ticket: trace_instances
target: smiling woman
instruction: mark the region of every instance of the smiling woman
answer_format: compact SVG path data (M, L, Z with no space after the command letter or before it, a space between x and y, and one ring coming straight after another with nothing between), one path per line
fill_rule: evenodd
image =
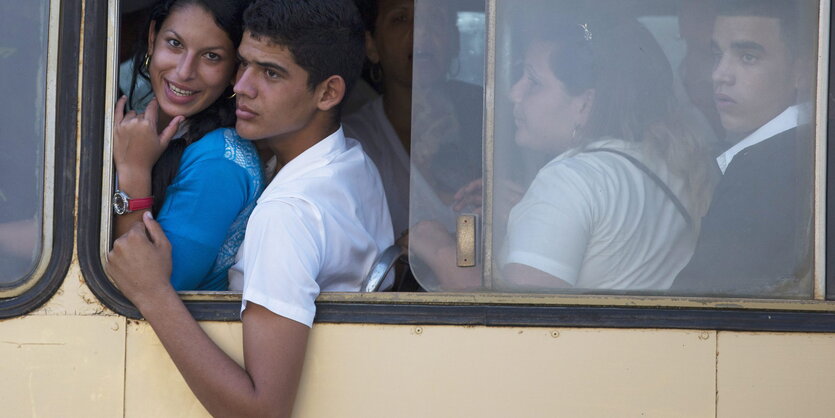
M227 290L226 272L231 265L242 238L247 219L263 186L260 162L252 144L239 138L233 128L235 121L234 101L231 86L236 67L236 50L241 38L241 16L247 2L215 0L210 1L166 0L158 3L151 10L145 41L134 54L130 104L143 101L136 87L142 79L151 85L153 97L143 115L125 109L128 98L124 96L117 105L114 132L114 160L118 174L114 206L116 213L116 237L122 235L145 211L152 210L172 242L174 257L173 285L179 290Z

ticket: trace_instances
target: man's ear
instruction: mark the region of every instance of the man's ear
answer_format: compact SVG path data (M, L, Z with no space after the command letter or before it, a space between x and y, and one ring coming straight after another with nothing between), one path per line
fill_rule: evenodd
M328 111L340 104L345 96L346 92L346 85L344 79L340 76L336 75L332 75L318 85L316 89L317 105L318 109L322 111Z
M379 64L380 60L379 52L374 39L370 31L365 31L365 43L366 55L369 60L374 64Z
M156 21L151 21L149 27L148 40L147 49L147 53L149 56L153 55L155 38L156 34L155 25L156 27Z

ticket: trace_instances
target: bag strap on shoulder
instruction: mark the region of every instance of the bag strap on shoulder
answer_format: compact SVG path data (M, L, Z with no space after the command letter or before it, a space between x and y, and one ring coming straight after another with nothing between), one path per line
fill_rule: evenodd
M693 225L692 217L679 199L659 177L650 169L636 158L624 152L607 148L600 148L598 149L586 150L585 153L602 152L606 152L618 155L626 159L643 172L662 190L676 207L681 214L688 225L692 227Z

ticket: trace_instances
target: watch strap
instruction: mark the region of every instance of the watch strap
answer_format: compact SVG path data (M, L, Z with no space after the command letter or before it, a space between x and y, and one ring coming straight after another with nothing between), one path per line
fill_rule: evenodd
M149 209L153 206L154 200L153 196L149 197L132 199L128 199L128 208L129 212L132 212L140 210Z

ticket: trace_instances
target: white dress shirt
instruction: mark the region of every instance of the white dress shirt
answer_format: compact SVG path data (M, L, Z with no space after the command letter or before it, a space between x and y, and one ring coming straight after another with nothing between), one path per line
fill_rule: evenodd
M797 104L789 107L773 119L759 128L742 140L727 150L716 158L719 167L723 174L732 161L736 154L749 147L803 124L807 123L810 119L809 104Z
M315 299L321 291L358 291L364 278L378 254L393 243L392 226L383 188L378 172L357 141L345 137L341 128L282 167L260 197L248 223L244 241L237 255L237 262L229 271L230 290L243 292L242 313L248 302L256 303L283 317L311 326L315 313Z

